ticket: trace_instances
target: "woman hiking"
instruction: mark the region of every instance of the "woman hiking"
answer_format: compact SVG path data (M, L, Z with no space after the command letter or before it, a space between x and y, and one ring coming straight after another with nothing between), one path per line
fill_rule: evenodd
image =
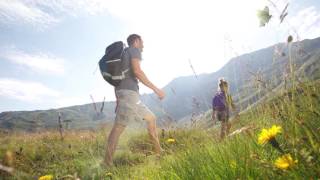
M231 125L229 121L230 109L234 110L236 109L231 96L229 93L228 82L223 79L220 79L219 82L218 86L219 86L217 93L215 95L212 100L212 119L214 123L217 118L219 122L220 120L221 122L221 127L220 138L221 140L228 134L231 127Z

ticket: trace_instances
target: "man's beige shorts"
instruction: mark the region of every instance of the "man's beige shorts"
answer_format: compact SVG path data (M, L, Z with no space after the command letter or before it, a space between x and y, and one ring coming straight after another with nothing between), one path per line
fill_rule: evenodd
M144 119L144 117L152 115L153 116L155 115L150 111L148 107L143 104L140 99L140 95L136 91L130 90L126 90L122 89L116 91L116 95L118 103L116 109L116 114L115 123L125 126L127 126L130 122L135 121L140 121Z

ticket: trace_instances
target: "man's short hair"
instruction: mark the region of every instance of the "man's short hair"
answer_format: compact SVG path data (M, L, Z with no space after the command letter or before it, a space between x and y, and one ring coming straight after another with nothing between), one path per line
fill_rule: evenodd
M132 34L128 36L127 40L128 46L134 45L132 44L136 41L135 40L139 39L140 41L141 38L142 37L136 34Z

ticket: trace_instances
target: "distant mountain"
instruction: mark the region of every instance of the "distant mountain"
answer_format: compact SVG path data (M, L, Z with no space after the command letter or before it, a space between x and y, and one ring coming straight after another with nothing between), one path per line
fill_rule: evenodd
M176 122L182 119L190 119L192 114L196 115L206 111L211 108L211 99L217 88L218 78L223 77L229 81L231 91L237 104L243 109L250 105L258 101L268 92L280 86L289 85L284 83L286 78L290 75L290 61L295 65L291 67L297 79L302 81L307 78L316 79L320 79L320 38L292 43L289 49L288 44L282 43L250 53L233 58L223 67L219 71L208 74L203 74L196 76L177 77L164 87L167 96L161 103L154 94L146 94L142 95L142 99L159 118L159 124L165 126L172 122ZM97 111L94 110L93 104L89 104L56 109L36 111L28 111L6 112L0 113L0 128L12 130L27 130L31 131L46 128L57 128L59 113L60 111L64 126L69 126L69 128L94 128L103 123L113 122L114 116L115 102L106 102L102 114L97 113L102 104L97 102ZM289 50L291 55L289 59Z
M100 113L100 108L103 103L96 103L97 111L95 111L93 104L88 104L68 107L64 108L56 109L45 110L29 111L20 111L4 112L0 113L0 128L10 130L24 130L31 131L44 129L51 128L58 128L58 124L59 114L60 112L60 118L64 128L77 129L81 129L96 128L99 124L104 123L112 122L114 118L114 114L115 102L107 102L103 105L107 108L104 108L103 113Z
M233 58L223 67L219 71L208 74L202 74L197 77L192 76L180 77L173 80L164 88L168 95L162 103L162 109L160 102L156 100L155 95L144 95L143 98L146 103L153 110L163 114L163 110L174 119L178 120L192 113L198 113L207 111L211 106L211 100L213 95L216 91L218 86L218 78L223 77L229 82L231 91L236 102L244 109L249 105L254 103L266 93L284 83L285 77L289 75L290 68L289 67L288 44L282 43L267 48ZM316 79L320 78L320 38L310 40L304 40L300 42L292 43L290 48L292 64L294 64L294 71L298 79L311 78ZM195 104L199 104L200 107L195 108ZM260 86L260 88L255 87Z

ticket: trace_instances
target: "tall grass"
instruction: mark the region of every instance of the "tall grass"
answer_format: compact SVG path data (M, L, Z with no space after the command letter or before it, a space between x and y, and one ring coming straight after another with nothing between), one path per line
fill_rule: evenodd
M207 130L199 129L177 129L164 132L160 139L161 144L165 151L161 159L157 159L152 153L152 147L145 132L133 135L130 131L123 137L115 157L115 167L105 168L100 165L104 155L104 146L107 130L103 129L96 132L85 131L81 132L70 132L65 135L64 141L61 141L59 132L51 132L36 134L23 134L1 137L0 158L4 159L7 151L14 152L14 161L12 166L16 171L12 176L1 171L0 178L5 179L34 179L46 174L53 174L56 179L64 179L67 175L84 179L222 179L315 179L320 177L320 138L319 107L320 101L319 82L315 83L297 84L297 88L281 94L242 115L239 121L233 123L232 131L247 125L253 127L244 132L230 136L222 141L218 141L218 127ZM282 154L269 144L259 145L257 139L262 128L268 128L275 124L282 127L283 131L276 138L284 152L290 154L297 163L291 167L285 170L277 168L274 163ZM176 142L168 143L167 138L173 138ZM5 160L1 160L1 164L6 164Z
M211 141L200 147L196 145L192 148L180 152L173 157L165 158L161 164L161 168L153 178L168 179L269 179L314 179L320 177L320 171L319 146L320 148L319 130L320 126L318 110L320 100L319 95L319 84L315 85L300 84L298 90L293 90L272 100L269 102L256 108L252 112L242 116L241 121L255 126L257 129L250 132L229 137L222 142ZM261 128L269 127L276 124L283 128L283 132L277 138L281 147L286 153L290 153L297 162L294 166L286 170L279 169L274 164L275 160L282 154L268 144L263 146L256 143ZM291 97L296 97L294 101Z

